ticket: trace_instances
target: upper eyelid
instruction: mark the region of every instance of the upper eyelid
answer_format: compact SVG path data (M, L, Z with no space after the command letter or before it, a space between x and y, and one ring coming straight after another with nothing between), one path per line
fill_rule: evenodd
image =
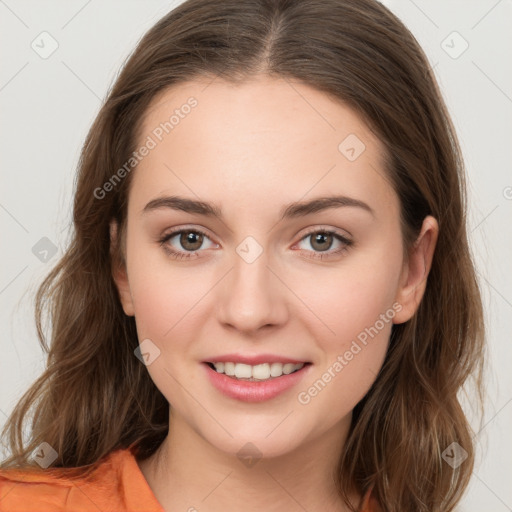
M174 236L177 234L184 232L196 232L201 233L210 238L212 238L208 233L208 229L201 227L200 228L194 227L189 227L185 226L170 230L170 231L162 235L161 238L166 238Z
M339 228L327 227L323 227L320 225L319 227L315 227L307 228L307 231L303 234L301 239L311 234L318 232L329 232L347 239L351 239L353 238L351 233L344 229ZM348 236L342 233L345 232Z

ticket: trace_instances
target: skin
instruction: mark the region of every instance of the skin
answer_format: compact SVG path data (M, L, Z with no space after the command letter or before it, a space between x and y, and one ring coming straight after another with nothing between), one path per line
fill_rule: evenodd
M346 510L336 493L332 475L347 435L353 408L366 395L384 361L392 324L405 322L415 313L424 292L438 233L437 220L427 216L416 244L404 261L399 218L399 200L385 175L383 164L384 146L353 110L310 87L262 75L236 86L217 79L211 82L194 81L165 90L154 99L141 126L140 143L192 95L199 103L139 164L134 173L129 195L125 252L126 265L113 271L125 314L135 316L140 341L149 338L162 352L146 369L171 406L169 435L154 455L138 464L157 499L168 512L198 509L210 512L230 510ZM267 402L247 403L225 397L210 384L201 365L210 356L233 352L249 354L272 353L312 362L309 377L290 390ZM360 334L390 308L396 314L343 369L307 404L301 404L296 397L324 374ZM280 211L289 203L333 194L342 194L368 203L375 215L356 207L333 208L300 218L280 221ZM216 203L222 208L223 220L165 208L142 213L147 202L169 194ZM178 227L204 230L208 236L195 242L197 258L172 260L158 239ZM311 256L323 252L307 229L334 229L354 242L347 250L322 261ZM355 134L367 147L355 161L349 161L337 147L350 134ZM249 265L235 250L248 235L260 244L263 253ZM242 464L236 453L249 441L263 456L252 468ZM334 238L323 245L330 254L344 246ZM166 245L186 254L178 234ZM112 244L117 244L117 226L111 225ZM351 493L355 505L361 496Z

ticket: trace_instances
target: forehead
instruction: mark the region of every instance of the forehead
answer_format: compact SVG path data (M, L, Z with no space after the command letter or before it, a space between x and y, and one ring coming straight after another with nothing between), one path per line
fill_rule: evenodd
M383 144L354 110L324 93L302 83L264 76L238 85L218 79L183 83L160 92L152 101L142 121L139 133L139 146L150 140L153 147L139 163L134 174L132 198L139 202L164 193L184 193L219 202L232 200L239 205L270 205L274 199L277 205L334 191L366 198L378 196L388 205L396 200L383 166L385 150Z

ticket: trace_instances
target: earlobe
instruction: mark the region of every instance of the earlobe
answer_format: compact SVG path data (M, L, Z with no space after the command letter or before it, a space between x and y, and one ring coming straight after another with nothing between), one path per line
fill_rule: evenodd
M439 227L436 219L431 216L427 216L424 220L419 236L410 250L408 262L404 262L404 267L400 279L399 286L395 300L403 307L394 317L393 323L398 324L408 321L416 312L423 297L426 287L428 275L430 271L439 231Z
M111 267L112 276L117 288L120 300L125 314L129 316L134 316L134 308L127 274L126 265L118 256L122 249L117 245L121 242L118 239L118 228L116 220L112 220L110 224L110 245Z

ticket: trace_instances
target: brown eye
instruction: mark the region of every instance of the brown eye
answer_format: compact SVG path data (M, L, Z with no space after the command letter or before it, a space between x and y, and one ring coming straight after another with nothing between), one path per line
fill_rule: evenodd
M179 238L179 242L184 249L190 251L195 251L200 249L203 243L204 238L203 234L198 232L192 231L182 231Z
M334 240L334 236L330 233L326 232L319 232L315 234L308 235L311 239L311 247L316 250L321 251L329 250L331 247Z
M160 244L168 255L173 258L178 259L197 258L202 250L212 247L215 245L207 234L197 229L183 229L179 230L176 230L163 236L159 241ZM209 242L211 245L207 246ZM206 247L203 247L206 243Z
M313 259L326 259L342 255L353 245L353 241L336 231L325 229L317 229L311 231L304 236L299 243L299 247L302 252L310 253L307 256ZM309 241L309 247L300 247L300 244L304 244Z

